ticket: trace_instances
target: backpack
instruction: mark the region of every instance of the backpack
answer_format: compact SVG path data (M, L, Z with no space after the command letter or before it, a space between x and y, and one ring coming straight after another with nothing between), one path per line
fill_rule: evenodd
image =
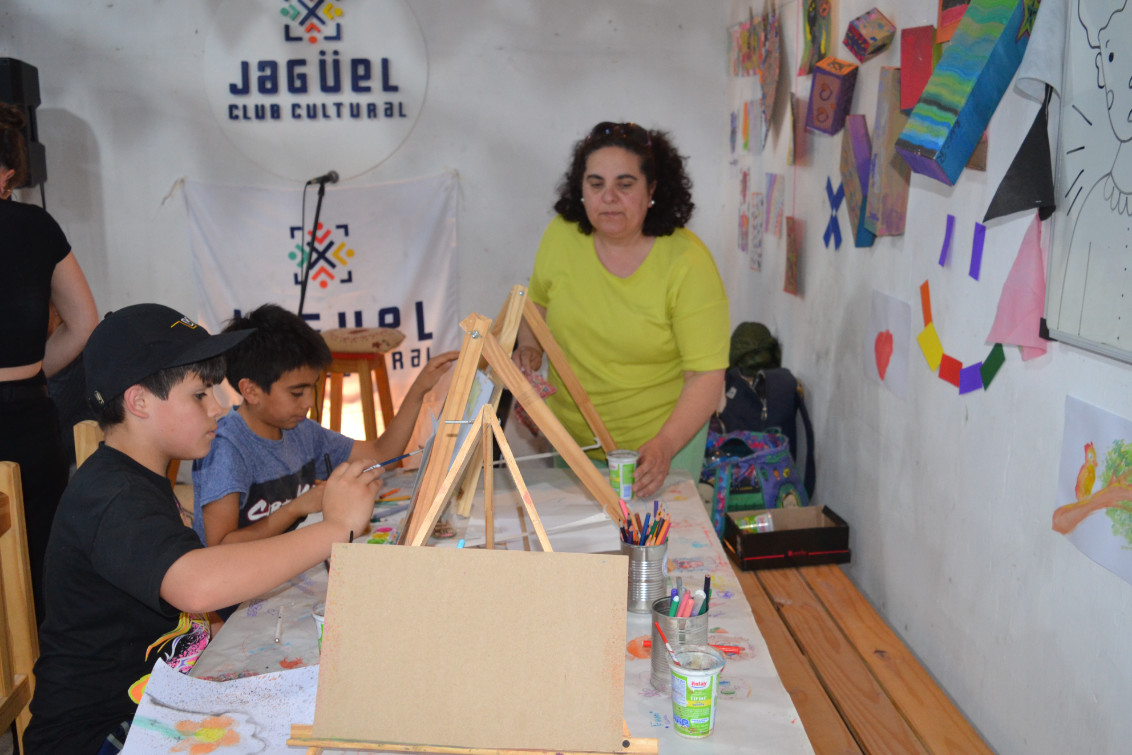
M803 484L808 496L813 497L816 480L814 435L811 421L805 403L802 389L789 369L780 367L760 370L750 379L746 378L738 367L730 367L726 373L725 397L726 401L724 408L712 417L710 427L712 431L722 434L738 431L751 431L764 432L775 428L788 438L790 450L799 466L804 466ZM805 462L799 458L797 417L800 413L805 437Z
M788 440L783 434L773 430L766 432L736 431L720 435L709 431L705 451L705 461L700 481L713 485L711 519L717 534L722 535L725 524L726 512L741 509L767 509L810 505L809 501L790 452Z

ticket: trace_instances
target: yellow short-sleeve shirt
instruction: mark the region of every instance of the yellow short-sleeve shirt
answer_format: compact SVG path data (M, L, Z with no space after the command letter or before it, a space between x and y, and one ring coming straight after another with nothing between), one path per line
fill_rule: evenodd
M599 262L591 235L581 234L576 225L556 216L543 234L528 289L532 301L547 309L547 323L619 448L635 449L656 435L675 405L683 386L683 372L723 369L728 366L730 322L727 294L709 249L690 231L678 228L671 236L657 237L647 257L637 270L625 279L612 274ZM559 391L548 398L548 405L581 446L594 442L592 432L552 366L548 378Z

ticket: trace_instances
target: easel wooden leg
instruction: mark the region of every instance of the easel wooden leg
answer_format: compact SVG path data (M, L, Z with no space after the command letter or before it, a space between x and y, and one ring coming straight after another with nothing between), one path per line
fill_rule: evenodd
M482 439L481 443L483 463L484 485L484 501L486 549L494 549L493 482L494 478L492 452L492 431L487 425L482 425Z

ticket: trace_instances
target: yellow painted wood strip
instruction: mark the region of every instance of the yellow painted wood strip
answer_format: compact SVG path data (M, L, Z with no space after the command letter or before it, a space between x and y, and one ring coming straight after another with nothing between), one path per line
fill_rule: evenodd
M329 739L317 740L312 737L312 726L293 724L291 728L291 737L286 741L289 746L308 746L308 752L319 752L324 748L365 751L380 751L404 753L439 753L445 755L535 755L539 753L554 753L558 755L593 755L593 753L565 750L550 750L491 748L480 748L418 744L384 743ZM655 755L659 752L658 740L654 738L637 738L627 737L608 752L620 755Z
M527 297L524 307L524 318L570 394L598 440L601 444L604 451L608 452L617 448L616 444L581 383L574 372L565 354L554 338L534 303Z
M865 752L898 755L927 752L911 728L869 670L853 645L837 625L796 569L777 569L756 572L757 577L773 600L795 640L809 658L823 684L857 741Z
M739 571L738 578L749 603L762 636L766 642L779 677L797 709L807 735L817 755L860 755L861 750L823 687L809 661L798 646L754 573Z
M798 568L799 572L845 634L857 649L875 677L929 750L938 753L992 753L992 750L895 633L883 620L840 568L834 565Z

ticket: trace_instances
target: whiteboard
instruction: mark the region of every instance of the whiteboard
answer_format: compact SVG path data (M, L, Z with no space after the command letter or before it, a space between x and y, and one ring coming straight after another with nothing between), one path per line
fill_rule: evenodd
M1132 363L1132 143L1132 90L1127 86L1132 72L1127 40L1132 39L1132 6L1123 1L1071 0L1065 4L1065 52L1061 86L1059 135L1055 161L1058 208L1053 217L1045 314L1050 337Z

